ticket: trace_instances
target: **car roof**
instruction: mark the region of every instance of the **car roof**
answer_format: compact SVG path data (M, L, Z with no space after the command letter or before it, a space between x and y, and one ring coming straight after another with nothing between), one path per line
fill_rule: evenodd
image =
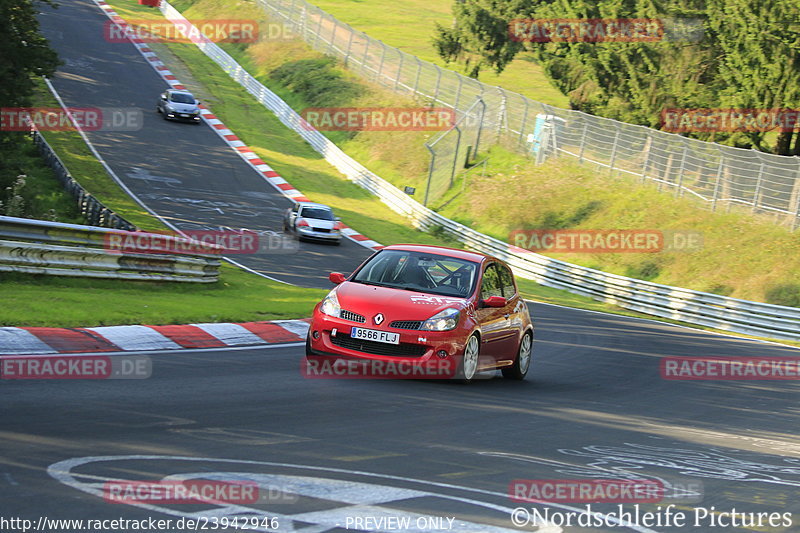
M186 90L171 89L167 89L167 91L166 92L174 94L185 94L190 96L194 96L193 95L190 91Z
M492 256L478 252L468 251L460 249L431 245L413 244L398 244L384 247L383 250L394 250L411 251L425 253L432 253L474 262L481 263L487 259L496 261L503 262Z
M330 210L332 211L332 208L326 205L317 203L309 202L298 202L300 208L301 207L309 207L320 208Z

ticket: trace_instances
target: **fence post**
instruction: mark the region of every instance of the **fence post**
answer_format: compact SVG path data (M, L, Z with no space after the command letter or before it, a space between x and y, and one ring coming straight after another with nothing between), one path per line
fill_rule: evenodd
M670 153L668 157L666 168L664 173L661 178L658 182L657 190L661 192L664 182L670 179L672 169L674 154Z
M458 88L456 92L455 101L453 105L454 112L458 113L458 106L460 98L463 81L462 78L463 78L460 74L456 74L456 76L458 80Z
M461 130L458 126L454 126L457 133L456 148L453 159L453 164L451 170L450 182L448 188L452 187L454 179L454 175L459 158L459 149L461 141Z
M718 165L716 182L715 182L713 194L712 199L712 212L716 211L716 206L719 195L719 190L721 186L722 177L724 162L724 155L720 150L720 160Z
M648 168L649 168L651 148L652 148L652 136L648 135L646 140L645 145L643 150L645 154L645 159L644 157L641 179L642 183L646 181Z
M426 142L425 146L429 151L431 156L431 160L429 166L429 172L426 190L423 202L423 206L427 207L429 193L433 172L434 172L436 155L434 150Z
M794 203L794 219L791 227L793 232L800 221L800 158L795 157L795 161L798 163L798 167L793 188L793 192L791 193L789 201L787 205L787 212L792 213L792 206Z
M442 75L442 71L440 67L438 65L434 65L437 71L438 77L437 75L437 80L434 94L433 105L435 106L438 101L438 97L440 88L440 84Z
M338 19L333 19L334 24L330 41L328 50L330 54L335 56L335 42L336 32L338 28Z
M422 63L418 57L414 56L415 61L416 60L418 67L417 72L415 77L415 81L414 85L413 92L414 95L418 94L418 86L422 67Z
M685 166L688 153L688 145L684 144L684 148L682 152L682 158L678 173L678 180L676 186L675 197L682 197L682 189L683 177L685 170Z
M347 50L344 59L344 64L346 68L348 65L348 61L350 57L352 44L355 32L354 32L352 28L349 28L349 37L348 41Z
M477 156L479 149L482 132L486 109L486 104L482 97L477 97L476 102L480 107L480 120L477 129L474 152L477 158Z
M615 128L614 141L613 143L611 156L609 166L609 175L612 175L614 170L614 166L617 154L618 145L619 137L619 125L615 122L614 124Z
M380 80L385 59L386 51L386 44L381 41L379 41L382 47L382 51L379 65L378 70L376 74L376 82L380 84Z
M800 195L798 195L798 196L794 212L794 219L792 225L792 231L795 231L800 223Z
M370 39L366 34L362 32L362 34L366 40L366 44L362 60L362 62L361 66L362 72L366 72L367 64L368 54L370 43Z
M529 108L528 99L524 97L523 101L525 105L525 109L523 115L520 127L520 135L519 133L517 148L523 144L523 140L525 129Z
M753 198L753 207L752 211L754 214L757 210L759 204L762 187L763 179L764 167L764 163L762 159L759 166L759 171Z
M323 16L324 12L320 9L318 8L319 23L318 24L315 36L313 47L316 48L318 42L320 37L321 32L321 28L323 20Z
M586 139L588 128L588 120L584 119L584 125L581 137L580 143L579 158L579 162L583 164L583 159L586 143Z
M499 144L501 133L502 133L503 125L506 120L507 114L506 112L507 108L507 97L505 93L501 87L496 87L501 96L501 100L500 107L498 111L497 124L496 137L495 142Z
M395 76L395 81L394 90L397 90L402 76L402 70L404 62L404 56L403 52L398 49L398 54L400 59L396 77Z

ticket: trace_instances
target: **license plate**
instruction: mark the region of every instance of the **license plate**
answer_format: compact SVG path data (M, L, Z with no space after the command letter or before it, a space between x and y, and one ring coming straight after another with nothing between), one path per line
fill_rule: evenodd
M181 117L188 117L191 115L187 114L180 114Z
M352 327L351 332L351 337L355 339L367 340L391 344L399 344L399 334L390 332L362 328L356 327Z

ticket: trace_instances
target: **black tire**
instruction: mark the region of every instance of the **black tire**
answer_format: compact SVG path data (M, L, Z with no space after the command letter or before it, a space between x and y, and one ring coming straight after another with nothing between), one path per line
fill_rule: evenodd
M480 345L480 340L476 334L472 334L465 344L464 353L459 364L456 376L459 382L466 384L473 381L477 373L479 359Z
M523 380L526 376L532 361L533 340L531 332L527 331L523 336L520 342L517 355L513 364L508 367L502 368L502 373L504 378L516 380ZM524 350L528 354L523 354Z

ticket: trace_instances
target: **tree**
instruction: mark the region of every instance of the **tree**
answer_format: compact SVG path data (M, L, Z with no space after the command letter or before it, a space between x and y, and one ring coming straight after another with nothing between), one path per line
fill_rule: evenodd
M709 28L713 33L721 52L718 74L723 82L720 97L720 104L725 107L752 109L800 109L800 4L795 0L709 0L707 10ZM774 152L783 155L800 154L800 132L790 131L780 132ZM749 132L744 134L754 146L761 150L768 149L764 145L765 132ZM796 135L794 149L790 144Z
M39 31L39 24L36 18L37 10L32 0L0 0L0 33L3 37L0 42L0 107L29 107L34 85L31 76L49 76L54 73L59 63L57 55ZM53 5L49 0L40 1Z
M59 63L57 55L39 31L39 24L36 18L37 10L32 0L0 0L0 77L0 109L11 107L30 107L34 88L33 76L49 76L54 73ZM4 183L23 171L18 162L19 143L22 137L17 133L0 130L0 183ZM51 5L49 0L41 0Z

